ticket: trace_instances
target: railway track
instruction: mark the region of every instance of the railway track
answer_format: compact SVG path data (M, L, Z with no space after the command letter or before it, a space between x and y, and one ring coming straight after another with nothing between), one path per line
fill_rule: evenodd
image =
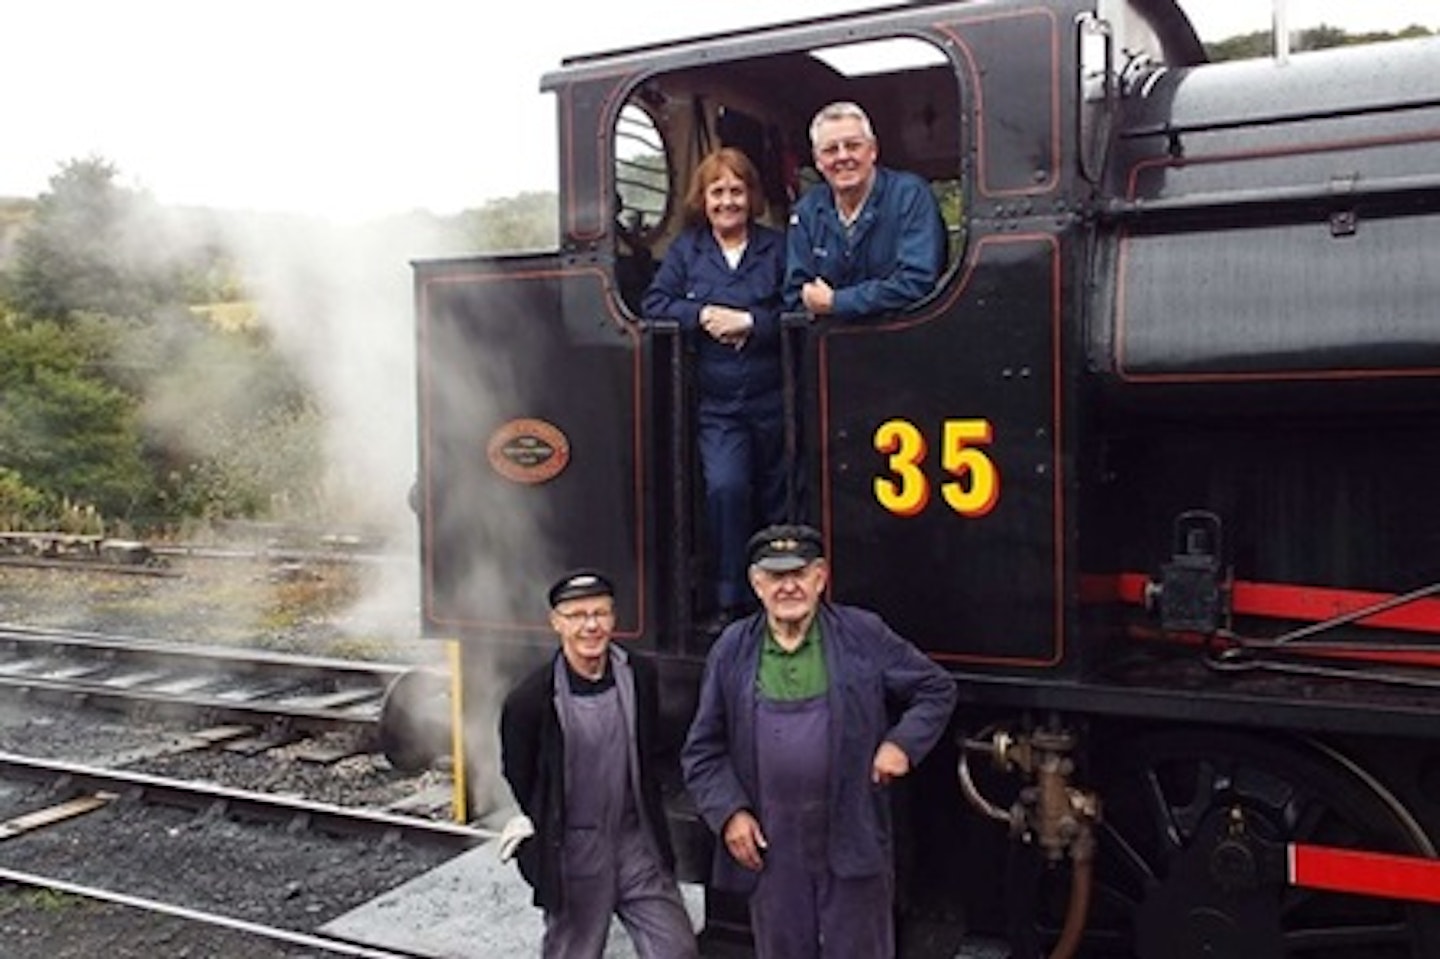
M400 952L355 945L325 936L318 936L232 917L155 900L91 886L84 886L54 877L0 868L0 882L63 894L142 911L149 916L167 916L185 923L201 924L208 929L226 929L250 939L310 950L304 955L313 955L312 950L320 950L321 955L360 956L364 959L416 959L416 953Z
M493 831L370 810L63 761L0 753L0 784L30 784L29 795L47 797L46 805L0 821L0 839L8 850L20 851L10 844L94 816L101 816L114 805L183 810L214 829L218 819L264 829L288 844L300 833L313 833L368 845L384 844L423 847L447 855L465 851L496 837ZM55 892L167 917L167 921L207 926L248 941L265 942L282 949L297 947L306 955L333 955L403 959L413 953L358 945L318 933L237 916L227 902L223 914L207 904L227 901L224 893L208 894L192 882L165 892L164 900L115 887L113 878L103 886L87 880L104 855L92 856L67 857L63 875L44 873L0 864L0 882ZM129 823L129 834L145 837L126 853L147 859L144 843L165 842L175 827L146 831ZM273 875L274 884L284 884L287 876ZM109 826L92 827L92 831L109 832ZM224 873L205 873L223 881Z
M127 770L0 752L0 780L48 784L51 794L73 796L88 794L92 799L36 817L27 814L23 822L0 823L0 840L28 831L32 820L40 826L94 810L121 796L145 802L212 814L219 812L232 819L278 823L289 829L309 829L334 835L363 835L392 840L442 844L457 852L496 837L497 833L486 829L375 810L325 803L272 793L245 790L209 783L176 779Z
M438 707L446 688L440 673L409 665L289 655L232 647L190 646L137 637L124 637L0 624L0 691L69 698L93 706L192 715L212 725L235 724L265 728L270 735L348 731L360 742L377 746L401 769L419 768L442 752L444 713ZM416 708L428 702L429 712L417 717Z
M316 949L323 955L351 956L366 959L424 959L416 954L377 949L351 944L324 936L297 932L282 928L114 891L74 883L58 878L0 868L0 882L8 883L125 907L154 916L164 916L184 922L202 925L208 929L230 930L250 939L310 950L305 955L312 955Z
M154 619L161 627L131 626L129 635L0 623L0 922L6 957L56 959L60 956L243 955L263 959L336 956L409 957L406 947L374 943L323 926L445 863L489 834L452 825L454 789L440 751L406 754L388 735L387 717L403 719L420 700L438 705L448 741L448 682L432 671L406 663L335 660L305 638L318 657L185 643L184 623L216 603L209 590L228 590L236 574L268 596L293 584L302 597L284 597L286 611L312 601L310 581L345 592L306 557L292 580L286 566L215 576L217 556L185 556L179 578L113 585L131 622ZM29 612L29 591L18 589L6 607ZM241 631L207 622L211 634L242 638ZM83 587L66 585L60 599ZM418 644L410 657L432 652Z
M319 563L408 561L409 557L383 550L383 538L338 534L290 535L280 531L245 546L234 546L116 539L93 535L64 533L56 531L0 531L0 564L41 568L173 576L182 575L170 569L170 562L177 559L248 560Z

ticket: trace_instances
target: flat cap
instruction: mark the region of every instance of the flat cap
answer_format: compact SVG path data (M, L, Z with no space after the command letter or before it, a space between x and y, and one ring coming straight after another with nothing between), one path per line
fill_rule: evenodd
M793 525L785 524L769 526L755 534L749 541L747 549L750 564L772 572L782 572L798 569L824 556L823 540L819 531L807 525Z
M597 570L591 569L578 569L567 573L553 584L547 593L551 609L568 600L601 596L614 596L614 587L609 578Z

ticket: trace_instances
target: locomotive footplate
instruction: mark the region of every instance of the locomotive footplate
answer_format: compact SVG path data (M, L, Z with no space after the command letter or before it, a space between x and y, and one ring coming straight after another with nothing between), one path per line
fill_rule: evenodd
M986 707L995 706L1178 721L1267 726L1314 732L1412 735L1440 710L1440 690L1345 678L1298 676L1261 672L1236 674L1218 673L1191 655L1135 657L1107 665L1104 671L1078 681L1050 681L1043 678L966 673L960 684L962 703Z

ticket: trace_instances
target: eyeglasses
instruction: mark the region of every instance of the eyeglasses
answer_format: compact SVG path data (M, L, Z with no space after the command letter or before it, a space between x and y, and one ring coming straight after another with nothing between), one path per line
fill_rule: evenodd
M843 140L829 141L817 147L815 152L820 156L829 159L837 157L843 152L847 154L858 154L870 145L871 140L864 138L848 138Z
M555 615L571 625L582 625L591 620L603 625L614 620L614 610L584 610L582 611L562 612L556 611Z

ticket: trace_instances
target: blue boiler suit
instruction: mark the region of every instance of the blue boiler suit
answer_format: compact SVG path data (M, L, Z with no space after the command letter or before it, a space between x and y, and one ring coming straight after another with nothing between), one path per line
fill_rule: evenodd
M948 247L946 227L929 183L912 173L877 166L873 186L852 229L847 229L841 221L830 185L819 183L805 192L792 211L786 236L787 258L783 297L787 310L803 310L801 287L811 279L823 278L835 292L832 316L838 319L851 319L907 309L932 292L947 263Z
M786 257L781 233L753 222L748 227L748 243L736 267L732 270L708 226L689 228L674 240L641 303L645 316L676 321L696 348L698 385L697 440L704 477L709 528L716 545L716 601L723 610L741 606L750 596L745 574L745 545L753 530L785 519L787 479L780 340L780 286ZM700 327L699 314L706 304L748 310L755 324L741 350L718 342Z

